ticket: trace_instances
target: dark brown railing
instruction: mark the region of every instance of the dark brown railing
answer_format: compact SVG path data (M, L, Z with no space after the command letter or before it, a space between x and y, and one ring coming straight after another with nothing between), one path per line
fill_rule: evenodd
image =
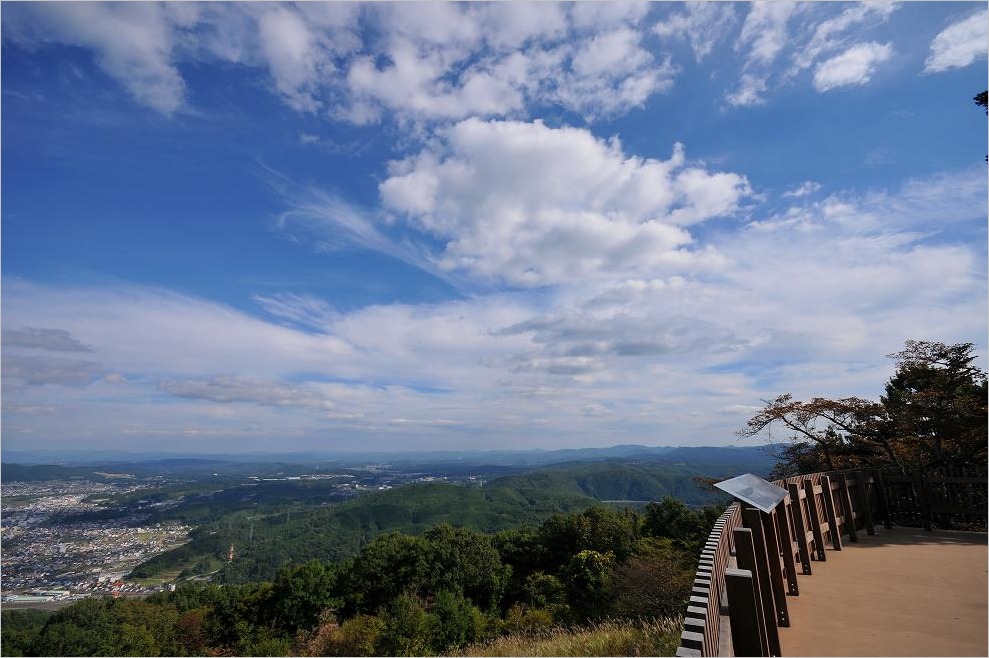
M936 475L923 475L919 471L909 475L884 474L885 496L889 506L892 523L903 525L923 526L927 530L934 528L985 529L989 516L989 501L987 497L987 478L985 473L977 474L961 468L955 469L944 469Z
M986 477L954 473L932 477L883 474L879 469L865 468L797 476L773 482L789 493L769 515L734 502L717 521L702 551L676 656L781 655L778 628L790 626L786 598L799 595L798 574L811 575L814 561L827 561L825 546L841 551L843 537L857 543L859 531L872 535L879 521L889 529L894 523L944 527L959 521L986 524Z
M700 555L699 564L684 621L684 630L682 634L682 642L697 647L718 647L721 616L720 612L722 596L724 592L724 573L728 567L730 556L734 554L733 531L741 525L741 507L737 504L731 504L716 522Z

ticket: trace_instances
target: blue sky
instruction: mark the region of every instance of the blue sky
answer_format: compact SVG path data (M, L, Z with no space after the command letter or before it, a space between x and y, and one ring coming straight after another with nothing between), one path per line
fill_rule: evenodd
M690 445L728 444L763 399L780 394L877 397L892 370L888 355L909 339L973 342L986 354L987 120L970 98L986 87L986 3L530 3L526 4L4 3L2 7L2 210L3 446L7 449L103 449L187 451L544 448L632 443Z

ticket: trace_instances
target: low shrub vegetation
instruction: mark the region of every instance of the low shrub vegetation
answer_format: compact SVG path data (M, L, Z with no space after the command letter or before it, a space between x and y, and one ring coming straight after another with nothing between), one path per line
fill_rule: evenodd
M536 634L516 633L500 637L487 643L472 645L457 655L470 656L670 656L674 655L679 642L682 618L674 617L643 622L625 620L601 622L587 628L554 628L549 631Z

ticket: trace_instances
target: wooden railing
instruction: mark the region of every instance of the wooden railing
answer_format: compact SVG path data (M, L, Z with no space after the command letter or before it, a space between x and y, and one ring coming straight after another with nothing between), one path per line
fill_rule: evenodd
M682 646L699 649L706 647L718 647L720 634L721 608L725 580L724 575L729 563L730 556L734 554L733 531L741 525L741 507L736 503L732 503L716 522L700 555L699 564L684 621L684 628L681 640Z
M985 473L976 474L964 469L945 469L935 475L925 475L918 471L910 475L883 474L885 499L889 502L891 521L896 524L922 526L929 531L933 528L976 528L984 530L989 519L989 501L987 497L987 478Z
M732 503L715 525L704 547L685 619L678 656L753 655L781 655L777 626L789 626L786 595L798 595L797 564L802 574L811 574L813 560L826 560L825 541L840 550L841 534L856 542L858 529L874 534L874 518L887 518L876 473L871 470L855 470L799 476L773 482L790 493L771 514L766 515L753 508L744 509L739 503Z
M937 477L889 475L877 469L864 468L797 476L772 482L789 493L769 515L736 502L731 504L713 527L702 552L676 656L706 656L729 655L781 656L778 628L790 626L786 597L799 595L798 574L811 575L814 562L827 561L826 546L841 551L843 538L857 543L860 531L873 536L880 521L889 529L894 523L946 527L957 519L980 521L985 527L987 477L958 474L942 474Z

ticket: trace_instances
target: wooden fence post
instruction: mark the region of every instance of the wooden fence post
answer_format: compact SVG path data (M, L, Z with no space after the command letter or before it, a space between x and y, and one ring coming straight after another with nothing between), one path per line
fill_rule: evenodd
M859 469L855 471L855 477L858 490L859 488L858 497L862 504L866 527L867 535L875 535L875 529L872 514L867 482L863 471Z
M851 497L849 491L847 479L843 473L838 473L836 476L838 480L840 489L839 500L844 510L845 522L845 526L848 530L850 542L858 542L856 527L856 515L852 505Z
M771 518L764 518L760 510L753 508L743 510L743 522L746 527L752 530L760 584L767 584L762 594L766 611L767 624L771 623L785 627L789 626L788 608L786 603L779 549L775 537L775 527ZM773 540L767 539L771 528Z
M815 545L815 552L817 560L822 561L826 561L826 557L824 545L823 533L817 506L815 489L813 481L810 477L803 480L804 489L806 493L808 513Z
M973 507L972 487L967 484L963 487L963 505L965 509L972 509ZM962 477L968 477L969 475L967 468L962 467L960 470Z
M840 538L840 527L838 523L834 500L832 490L832 484L829 475L822 475L821 480L822 492L825 509L829 527L829 532L834 550L839 551L843 550Z
M788 587L788 593L792 596L799 596L799 591L794 554L792 535L789 522L787 498L777 504L775 516L778 532L778 542L781 549Z
M796 483L788 483L788 489L790 493L791 503L793 511L793 523L801 561L803 575L811 575L810 554L803 517L802 506L800 500L800 489Z
M930 507L923 475L920 470L915 470L913 474L914 478L914 486L918 501L925 530L930 531L932 530Z
M879 503L885 529L891 529L893 525L891 517L885 479L880 469L874 468L872 471L872 475L878 495Z
M725 573L725 579L731 617L731 630L734 656L768 656L760 631L759 608L754 577L751 571L728 568Z
M778 629L775 620L776 616L770 584L762 579L758 567L758 561L752 529L746 528L741 528L734 530L736 543L736 557L738 568L752 572L756 596L759 627L765 653L761 655L780 655Z

